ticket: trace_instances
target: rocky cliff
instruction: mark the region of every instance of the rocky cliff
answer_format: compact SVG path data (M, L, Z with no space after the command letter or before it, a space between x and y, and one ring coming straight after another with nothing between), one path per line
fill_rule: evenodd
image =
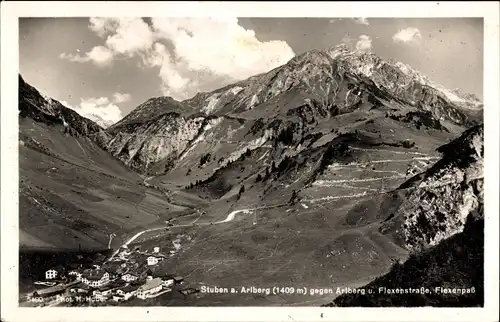
M481 124L465 131L461 136L450 143L442 146L437 150L443 154L443 158L426 171L412 178L400 186L398 190L405 190L404 199L396 212L398 214L392 218L381 228L382 232L389 232L395 234L396 238L403 241L406 248L412 251L420 251L435 245L453 235L462 231L468 216L483 217L483 169L484 165L483 150L484 131Z
M171 112L140 124L134 123L121 124L117 127L113 127L112 132L116 133L112 140L109 141L107 149L126 164L135 170L140 172L154 174L162 174L169 170L177 160L194 140L203 132L218 122L217 119L210 119L203 116L192 115L188 116L184 116L176 112Z

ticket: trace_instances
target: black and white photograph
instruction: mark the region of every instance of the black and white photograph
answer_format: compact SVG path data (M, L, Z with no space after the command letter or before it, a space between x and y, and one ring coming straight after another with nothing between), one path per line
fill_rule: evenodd
M486 320L493 321L499 305L488 296L498 291L498 246L485 247L488 239L498 245L498 38L498 3L466 3L476 14L422 16L372 15L341 9L342 3L330 3L322 13L320 2L315 5L320 16L271 15L243 9L259 3L213 3L176 3L178 12L169 17L168 3L149 3L149 14L136 3L109 3L102 8L123 8L124 13L81 9L70 3L63 14L20 15L15 18L16 59L6 62L4 38L2 34L2 141L2 207L2 260L12 276L9 300L19 309L49 312L55 307L75 311L95 308L148 310L210 308L246 308L317 309L312 316L281 314L281 321L343 319L338 310L349 308L484 308ZM309 5L305 2L288 3L295 14ZM256 319L249 310L237 319ZM496 11L491 19L484 18L488 11ZM378 319L372 312L363 320ZM429 11L441 4L429 3Z

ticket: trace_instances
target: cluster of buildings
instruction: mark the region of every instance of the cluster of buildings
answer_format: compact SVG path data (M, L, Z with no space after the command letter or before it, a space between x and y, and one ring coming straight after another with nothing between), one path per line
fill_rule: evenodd
M170 292L176 284L183 284L183 277L163 274L156 266L167 257L160 253L159 248L155 247L152 253L143 252L138 249L131 251L125 248L116 257L107 260L102 256L94 260L92 264L84 268L82 264L63 266L57 266L45 271L45 282L56 282L55 286L34 291L28 295L28 299L44 298L49 300L59 296L64 296L68 298L86 299L93 302L113 301L118 302L126 301L134 297L145 300Z

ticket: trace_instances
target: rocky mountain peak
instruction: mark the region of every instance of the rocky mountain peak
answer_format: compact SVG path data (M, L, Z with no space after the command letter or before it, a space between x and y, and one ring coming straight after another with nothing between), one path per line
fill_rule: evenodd
M434 82L407 64L402 62L396 62L391 59L385 60L372 52L352 49L347 44L343 44L324 50L331 58L340 63L350 72L370 78L380 87L386 88L393 92L397 95L401 96L402 90L409 89L413 91L424 86L434 88L440 97L461 108L471 108L478 109L482 107L481 101L473 94L464 93L459 90L450 90L441 85ZM410 93L409 101L415 101L414 93Z
M314 64L318 65L325 64L331 64L332 62L329 55L326 52L315 49L301 54L294 57L284 66L291 68L296 67L305 64Z
M456 88L453 91L452 89L453 94L457 95L458 97L463 99L466 100L474 102L481 103L481 101L475 94L471 93L466 93L461 90L462 89Z
M134 168L145 170L168 159L169 164L183 156L205 131L203 127L206 118L236 117L242 120L262 119L271 122L273 117L294 118L291 122L301 127L330 119L338 115L377 109L381 112L396 111L402 115L390 115L397 120L422 117L430 123L437 124L444 120L460 126L474 124L465 111L448 99L442 90L432 86L430 81L408 65L400 62L388 62L372 52L351 49L345 43L325 50L312 50L298 55L285 64L267 72L223 87L211 92L200 93L180 103L170 97L155 97L144 102L119 122L106 130L115 137L108 148L116 156L122 156L122 160L128 164L135 163ZM272 126L277 126L276 131L281 130L276 122ZM170 168L162 165L159 170ZM411 110L415 113L406 115ZM310 129L303 129L305 134Z
M347 44L343 43L338 45L337 45L327 49L325 51L330 57L335 58L340 55L350 52L351 52L351 48Z

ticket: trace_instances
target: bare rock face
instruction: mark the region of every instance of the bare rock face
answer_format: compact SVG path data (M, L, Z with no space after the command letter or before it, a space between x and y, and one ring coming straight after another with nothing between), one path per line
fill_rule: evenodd
M452 90L446 89L441 85L433 82L425 76L421 74L410 66L401 62L385 61L373 53L360 50L352 50L346 45L339 45L326 51L330 56L347 70L357 75L363 75L372 79L378 87L387 89L395 95L406 99L415 102L419 100L423 94L424 89L433 89L437 95L446 101L463 108L478 109L482 108L482 102L473 94L464 93L458 89Z
M469 216L476 218L483 218L483 205L484 201L483 190L483 140L484 134L482 126L476 126L466 131L458 138L450 143L439 148L438 151L443 153L443 158L427 171L409 180L399 188L408 190L406 197L399 208L398 212L403 218L402 228L398 232L404 241L406 248L411 251L416 252L438 244L443 240L463 231L466 222ZM395 220L391 225L400 225Z
M172 112L161 116L145 123L135 124L130 124L122 127L108 144L107 149L110 152L132 168L141 172L146 172L159 161L177 159L188 147L192 141L209 127L217 123L218 119L208 119L203 116L185 116ZM164 166L162 169L158 168L159 173L165 172Z

